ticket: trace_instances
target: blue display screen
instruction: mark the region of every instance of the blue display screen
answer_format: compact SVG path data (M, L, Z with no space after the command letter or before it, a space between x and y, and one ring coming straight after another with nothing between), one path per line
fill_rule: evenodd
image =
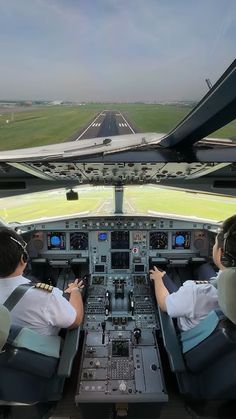
M185 239L183 235L178 235L175 240L176 244L176 245L181 246L185 243Z
M48 250L65 250L66 246L65 233L63 232L51 232L47 234L47 242Z
M98 241L107 241L108 237L108 234L105 232L101 232L103 233L98 233Z
M61 241L60 237L56 236L52 236L51 239L51 245L56 246L60 246L61 242Z
M178 231L172 234L172 249L190 249L191 241L191 232L189 231Z

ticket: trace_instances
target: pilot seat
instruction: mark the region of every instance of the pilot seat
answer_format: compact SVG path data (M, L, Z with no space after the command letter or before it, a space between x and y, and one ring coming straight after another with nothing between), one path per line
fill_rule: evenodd
M72 369L72 364L78 349L80 329L67 330L63 341L60 336L43 336L32 330L25 327L21 328L11 324L10 311L19 300L19 298L9 307L0 304L0 406L20 405L23 403L28 405L32 405L43 402L54 402L60 399L62 395L65 379L71 375Z
M216 310L209 313L208 316L192 329L185 332L177 333L173 320L168 315L159 309L160 322L164 346L167 352L172 372L174 372L176 376L180 392L184 395L193 398L211 400L219 399L224 400L231 400L236 399L236 376L235 372L236 349L236 267L225 269L219 276L217 285L219 302L221 310Z

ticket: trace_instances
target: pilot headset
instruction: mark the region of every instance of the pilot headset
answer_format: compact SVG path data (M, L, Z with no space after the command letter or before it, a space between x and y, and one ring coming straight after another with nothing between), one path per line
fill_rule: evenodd
M22 257L24 263L28 263L27 262L29 258L29 257L28 253L26 249L27 244L24 240L23 244L18 240L11 236L10 235L10 239L19 245L22 249L23 250Z
M232 224L228 231L225 233L223 237L224 237L223 247L224 255L226 258L230 259L231 265L231 266L235 266L236 264L236 248L235 250L235 254L232 254L230 250L229 249L229 243L230 239L233 239L235 242L236 244L236 223ZM232 244L231 247L232 249Z

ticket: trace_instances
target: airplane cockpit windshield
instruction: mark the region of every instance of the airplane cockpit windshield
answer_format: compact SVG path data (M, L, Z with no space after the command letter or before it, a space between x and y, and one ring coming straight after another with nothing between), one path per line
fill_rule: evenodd
M166 134L175 128L201 101L204 96L213 89L220 77L235 59L235 3L229 0L226 6L221 2L201 1L194 4L156 1L151 0L148 8L143 1L124 3L99 0L100 5L95 12L91 2L42 1L35 3L25 0L19 5L16 0L6 3L2 2L0 15L2 64L0 73L2 82L0 101L0 150L11 150L71 141L77 142L81 139L119 135L147 132ZM214 130L209 134L218 139L235 139L235 121L228 126Z
M103 216L115 214L115 195L114 188L110 186L100 186L92 187L81 186L73 189L76 199L68 200L68 191L70 196L70 189L63 188L41 192L36 192L29 194L22 194L16 198L16 196L1 198L0 218L6 223L13 224L17 222L18 224L30 221L43 220L48 220L59 217L88 216ZM123 213L127 215L137 214L151 216L187 217L194 219L203 219L215 222L220 222L232 214L236 205L236 198L232 196L225 196L171 188L171 189L154 185L148 185L142 186L137 185L124 187L123 206Z

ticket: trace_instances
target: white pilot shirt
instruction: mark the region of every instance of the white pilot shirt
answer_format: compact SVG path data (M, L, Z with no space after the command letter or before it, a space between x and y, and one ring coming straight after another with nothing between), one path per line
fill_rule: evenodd
M16 305L11 312L12 322L14 324L21 327L27 327L34 330L40 334L45 335L57 335L61 327L62 328L66 328L72 325L76 318L76 311L68 301L62 295L62 291L57 288L53 288L52 292L48 292L40 289L32 288L27 291ZM0 278L0 303L3 304L17 286L32 282L22 276L16 276L18 277L4 278Z
M178 327L183 331L189 330L198 324L201 320L205 318L210 311L214 310L219 308L217 290L213 285L209 283L205 284L198 284L191 280L189 280L184 282L177 292L170 294L166 297L166 301L167 313L172 317L177 318Z

